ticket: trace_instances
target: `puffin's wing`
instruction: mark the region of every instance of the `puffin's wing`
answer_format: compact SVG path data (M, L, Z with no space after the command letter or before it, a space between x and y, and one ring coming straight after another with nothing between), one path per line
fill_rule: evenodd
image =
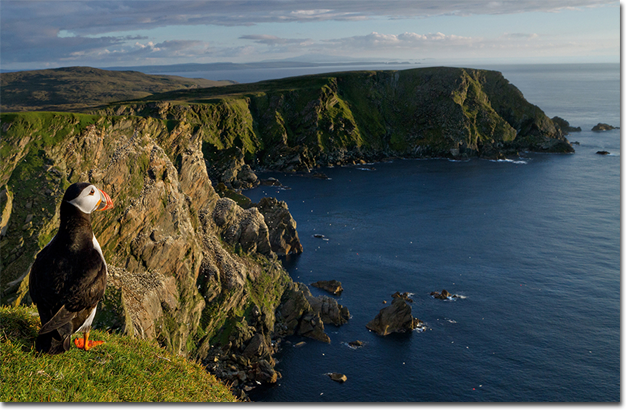
M68 311L64 305L57 312L45 325L43 325L39 332L40 335L46 334L51 332L71 322L75 318L77 314L76 312Z
M70 323L73 325L70 333L74 333L83 323L87 319L102 297L106 286L107 269L105 263L96 250L90 257L89 261L93 262L91 266L85 267L73 276L68 276L67 279L66 291L61 299L66 303L60 307L42 327L39 333L41 335L48 333L61 328L65 325Z
M66 297L66 309L73 312L80 312L84 310L94 308L103 297L107 281L107 266L100 253L95 248L87 259L92 262L90 266L84 267L80 274L72 280L72 284Z

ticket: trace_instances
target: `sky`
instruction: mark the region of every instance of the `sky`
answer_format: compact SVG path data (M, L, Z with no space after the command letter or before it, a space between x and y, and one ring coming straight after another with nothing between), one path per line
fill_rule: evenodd
M110 67L225 62L243 63L285 59L322 60L326 55L336 60L367 59L378 61L514 63L564 63L621 62L620 2L600 0L526 0L506 1L404 0L352 1L348 0L302 1L293 0L265 1L111 1L16 1L0 0L0 69L5 70L27 70L74 66Z

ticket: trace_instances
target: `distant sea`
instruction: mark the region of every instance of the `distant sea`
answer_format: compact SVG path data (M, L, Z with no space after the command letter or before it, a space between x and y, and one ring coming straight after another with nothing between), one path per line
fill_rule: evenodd
M330 180L312 179L284 173L263 173L260 177L276 177L291 190L260 187L244 193L255 201L270 195L287 202L296 223L305 252L284 262L293 280L306 283L336 278L345 288L338 300L353 316L347 325L325 327L333 342L326 344L294 336L282 344L277 368L284 377L274 386L259 389L251 394L252 400L274 402L620 402L620 131L594 132L589 130L600 121L620 127L620 66L616 64L587 64L583 65L526 65L478 67L497 70L521 90L528 101L539 106L549 117L560 116L583 130L567 136L574 143L575 155L526 154L510 161L395 160L366 167L352 166L321 169ZM413 315L426 323L428 330L380 337L365 328L396 291L413 293ZM458 299L443 301L432 298L428 293L443 290L462 296ZM281 78L304 73L287 71L276 74L249 73L251 82L281 73ZM344 373L349 380L341 384L330 380L328 372ZM366 344L355 350L346 343L359 339ZM248 77L226 77L243 82ZM326 293L311 287L314 295ZM293 346L304 339L306 345ZM604 149L609 155L595 154Z

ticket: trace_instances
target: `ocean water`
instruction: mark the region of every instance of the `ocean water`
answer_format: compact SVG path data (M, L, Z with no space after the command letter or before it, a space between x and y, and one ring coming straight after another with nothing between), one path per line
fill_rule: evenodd
M475 159L461 163L445 160L400 160L372 165L373 169L355 166L321 169L330 180L313 179L293 174L263 172L260 177L276 177L291 190L260 187L244 193L255 201L270 195L287 202L296 222L305 252L284 262L293 279L307 284L320 280L339 279L345 290L337 300L351 311L352 319L343 327L325 326L332 343L328 344L294 336L282 344L277 367L283 377L276 385L258 389L250 394L254 401L273 402L620 402L620 130L595 133L589 129L600 121L620 126L620 78L618 65L494 66L550 117L559 115L584 131L569 135L569 141L580 141L572 155L552 155L528 153L521 158L503 162ZM396 291L413 293L413 315L425 322L429 329L380 337L365 328ZM458 299L443 301L432 298L428 293L443 290L462 296ZM325 374L332 372L344 373L349 380L342 384L333 381ZM366 344L355 350L346 343L359 339ZM327 293L311 287L314 296ZM604 149L611 155L595 154Z

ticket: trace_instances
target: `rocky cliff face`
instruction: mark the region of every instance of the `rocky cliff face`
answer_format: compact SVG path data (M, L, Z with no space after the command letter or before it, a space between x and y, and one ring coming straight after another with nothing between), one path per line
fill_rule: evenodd
M54 236L59 222L58 205L69 182L90 181L111 195L115 205L113 210L94 214L93 227L105 254L110 273L107 292L97 316L96 325L149 339L156 339L175 353L190 354L210 363L211 348L229 346L229 337L238 336L245 346L255 336L261 335L268 344L275 321L275 312L282 295L291 282L273 250L285 254L302 250L294 244L288 247L281 234L277 243L263 215L255 206L245 210L228 198L221 198L215 191L208 176L200 137L190 125L182 123L171 129L161 120L138 117L107 117L66 114L27 113L2 116L2 139L0 147L3 157L0 184L2 188L2 281L3 304L28 303L28 272L35 255ZM275 205L280 231L298 242L295 223L284 206ZM248 351L250 367L269 371L271 351ZM237 326L248 323L249 327L244 329Z
M209 89L192 94L185 92L160 97L186 103L176 105L163 102L134 102L110 107L100 113L139 114L156 117L176 123L184 121L194 125L202 136L204 154L217 161L211 166L211 178L232 188L250 187L257 182L248 167L287 171L308 170L317 167L395 156L464 158L469 157L497 158L516 154L520 151L571 153L573 149L560 130L539 108L526 101L521 92L498 72L468 69L438 67L400 71L360 72L307 76L294 80L290 79Z

